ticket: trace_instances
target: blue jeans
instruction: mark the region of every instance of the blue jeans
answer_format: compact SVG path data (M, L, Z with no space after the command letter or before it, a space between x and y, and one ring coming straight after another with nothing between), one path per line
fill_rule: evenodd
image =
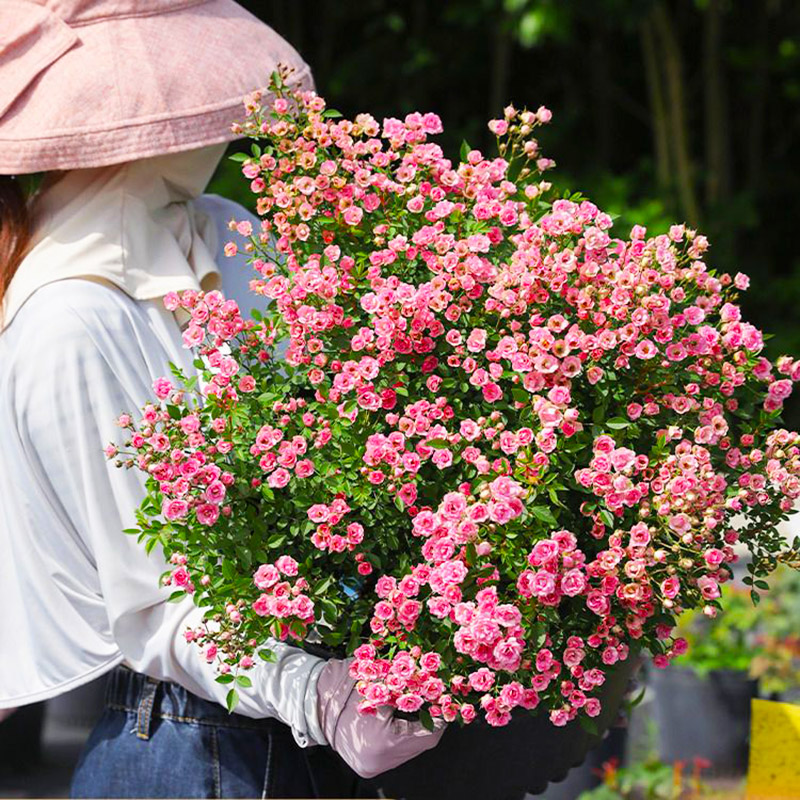
M299 748L287 726L275 719L255 720L229 713L220 706L197 697L176 684L151 679L120 666L109 677L105 712L90 736L73 776L70 796L78 798L108 797L123 798L266 798L373 797L349 768L328 747Z

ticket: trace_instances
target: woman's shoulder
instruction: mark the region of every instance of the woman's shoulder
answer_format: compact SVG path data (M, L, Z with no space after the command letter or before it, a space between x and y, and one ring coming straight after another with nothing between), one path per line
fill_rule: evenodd
M32 294L0 336L0 383L8 387L10 383L27 375L35 377L47 371L63 372L68 364L72 365L91 357L104 357L116 349L115 344L124 341L134 342L147 334L143 312L137 302L112 285L79 278L69 278L43 285Z
M10 341L21 340L31 343L34 338L60 338L67 334L79 331L93 332L103 332L113 328L136 313L137 302L109 282L84 278L67 278L43 285L32 294L18 312L2 336Z

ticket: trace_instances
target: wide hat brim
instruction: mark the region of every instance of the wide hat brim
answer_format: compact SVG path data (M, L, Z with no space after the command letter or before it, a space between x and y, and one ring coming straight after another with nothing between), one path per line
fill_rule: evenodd
M17 174L102 166L196 148L237 138L230 125L245 116L241 98L256 89L266 89L271 74L281 64L293 69L289 83L306 89L313 86L310 70L296 51L279 35L232 0L4 0L0 5L0 174Z

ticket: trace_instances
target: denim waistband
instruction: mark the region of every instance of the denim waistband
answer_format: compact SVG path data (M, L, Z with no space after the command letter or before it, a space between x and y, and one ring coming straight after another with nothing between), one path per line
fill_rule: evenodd
M174 682L162 681L135 672L124 666L118 666L110 673L106 691L106 706L113 710L124 711L136 715L136 735L142 739L149 739L151 722L154 718L167 719L177 722L278 733L290 734L289 728L278 720L270 718L252 719L236 714L231 714L219 704L200 698Z

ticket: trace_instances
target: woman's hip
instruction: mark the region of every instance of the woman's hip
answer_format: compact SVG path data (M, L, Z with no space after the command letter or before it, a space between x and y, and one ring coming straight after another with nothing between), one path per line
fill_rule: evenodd
M109 678L105 712L90 736L72 779L71 797L193 797L263 797L268 798L359 797L358 778L327 748L299 748L286 725L275 719L254 720L230 713L216 704L197 697L176 684L152 679L118 666Z

